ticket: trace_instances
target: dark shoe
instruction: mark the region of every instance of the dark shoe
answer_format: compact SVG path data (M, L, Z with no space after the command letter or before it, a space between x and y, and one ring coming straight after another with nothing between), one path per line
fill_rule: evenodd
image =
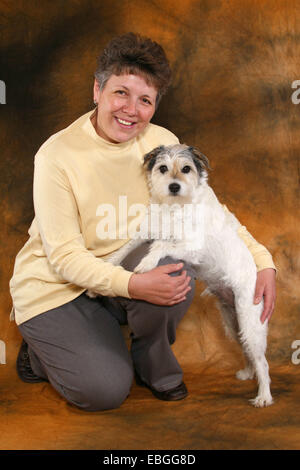
M176 387L172 389L163 391L159 391L151 387L147 384L139 377L137 373L135 373L135 377L137 385L147 387L152 393L155 397L161 400L168 401L176 401L184 399L188 394L188 392L184 382L182 382Z
M35 375L31 368L29 356L28 351L28 347L27 343L23 340L18 354L16 366L17 371L19 378L23 381L27 383L37 383L47 381L46 379L39 377Z

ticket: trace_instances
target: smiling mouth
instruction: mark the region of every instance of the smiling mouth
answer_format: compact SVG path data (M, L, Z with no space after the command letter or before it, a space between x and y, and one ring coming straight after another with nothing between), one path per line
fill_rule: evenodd
M123 119L117 118L117 117L115 118L116 120L122 127L127 128L132 128L136 123L137 122L133 122L127 121Z

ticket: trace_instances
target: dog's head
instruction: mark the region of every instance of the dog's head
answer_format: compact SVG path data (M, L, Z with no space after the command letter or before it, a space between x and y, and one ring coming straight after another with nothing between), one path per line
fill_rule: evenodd
M159 146L144 156L144 165L148 173L148 181L152 198L155 202L172 204L175 203L183 204L192 201L197 188L207 180L207 171L209 168L209 164L208 160L197 148L185 145L178 144L167 146Z

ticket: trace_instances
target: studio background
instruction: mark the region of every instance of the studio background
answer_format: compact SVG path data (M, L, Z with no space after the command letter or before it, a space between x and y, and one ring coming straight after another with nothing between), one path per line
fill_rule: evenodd
M31 433L20 433L21 442L7 432L0 448L33 448L40 445L49 448L89 448L114 446L113 440L84 440L78 429L80 412L69 409L48 385L28 386L20 382L15 373L15 361L21 337L14 323L9 322L11 303L8 284L12 275L15 256L29 237L27 232L33 218L32 185L34 156L40 146L49 136L65 127L93 107L92 86L97 57L107 42L116 35L131 31L150 37L164 46L173 70L173 83L168 93L163 99L152 121L169 129L177 135L182 143L197 146L209 158L211 166L210 182L218 196L257 240L268 248L278 269L276 310L270 323L267 356L275 381L275 398L282 406L293 392L300 366L292 363L292 343L300 337L299 304L299 198L300 106L292 102L292 82L300 79L300 2L280 0L186 0L180 1L114 0L32 1L2 1L0 7L0 78L6 84L6 104L0 105L1 127L0 192L1 227L0 240L0 338L6 345L6 364L0 365L0 386L1 402L12 414L11 428L23 426L18 417L22 411L22 400L36 401ZM225 338L214 299L199 297L204 286L199 283L194 301L188 313L179 326L174 350L188 377L193 377L194 393L205 383L207 388L199 403L200 408L204 396L221 400L229 386L240 396L239 413L252 413L245 399L254 397L256 386L253 381L241 385L232 378L242 363L239 348ZM171 437L171 423L163 440L154 434L151 441L132 434L129 440L120 441L119 448L168 448L237 447L242 446L240 433L232 433L224 440L221 431L208 432L205 426L196 430L188 439ZM71 435L66 433L56 441L51 437L36 434L41 422L46 422L46 429L57 429L52 414L60 412L74 420ZM298 448L300 444L292 429L299 429L299 417L293 411L287 423L289 441L278 430L278 443L271 433L264 446ZM231 379L230 385L216 387L211 379L214 375ZM258 446L256 425L253 420L253 435L247 445ZM177 424L188 415L175 406ZM159 410L159 405L148 397L149 408ZM128 409L129 420L134 410L133 399ZM276 413L275 406L261 412Z

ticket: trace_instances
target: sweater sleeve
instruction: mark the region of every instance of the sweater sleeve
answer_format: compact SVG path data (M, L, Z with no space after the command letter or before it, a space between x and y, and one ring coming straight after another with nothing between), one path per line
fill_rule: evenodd
M276 272L276 268L271 255L269 251L261 244L257 242L251 234L247 231L246 227L242 225L238 222L239 226L237 231L239 236L244 242L252 255L257 268L257 272L267 268L273 268ZM230 212L226 206L227 205L223 205L225 212Z
M36 218L45 251L49 262L59 276L64 280L84 288L90 289L99 294L107 296L122 296L130 298L128 291L128 282L133 273L96 257L85 247L83 235L80 226L80 219L75 198L65 171L52 159L40 153L35 157L35 164L33 190L34 205Z

